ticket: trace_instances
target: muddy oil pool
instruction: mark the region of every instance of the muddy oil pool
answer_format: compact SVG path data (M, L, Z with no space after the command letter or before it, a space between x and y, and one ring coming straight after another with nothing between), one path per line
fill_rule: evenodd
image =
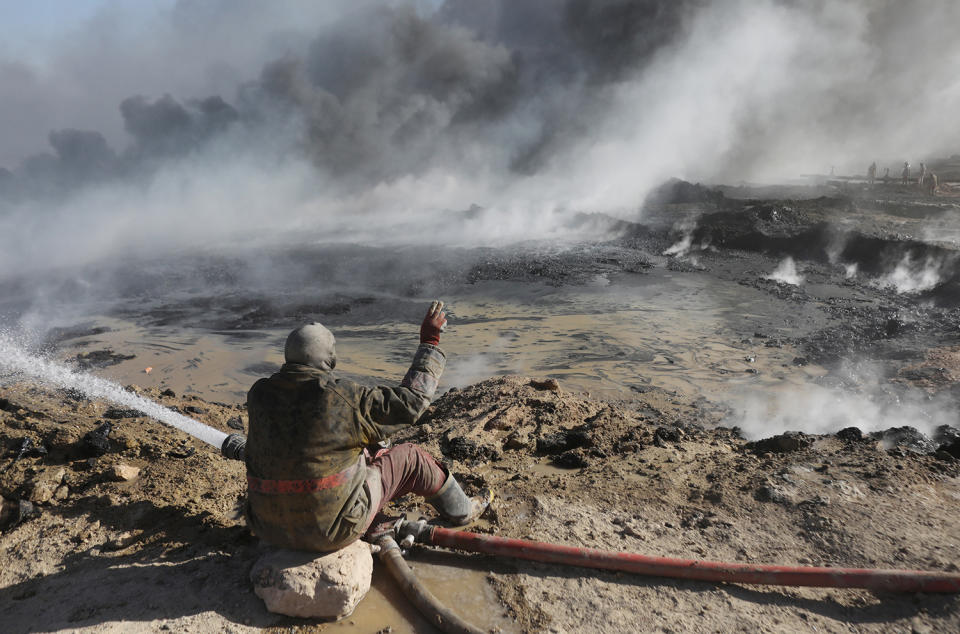
M779 341L827 320L814 306L790 303L738 283L660 269L641 275L622 274L597 278L587 285L559 287L526 282L489 281L461 287L444 295L449 309L449 323L441 344L449 359L440 389L465 385L496 374L514 373L559 379L564 388L610 398L627 398L651 385L720 401L743 388L764 388L803 382L823 372L819 367L793 365L797 352ZM135 357L98 370L98 374L126 383L168 388L228 403L242 398L257 377L268 375L282 364L282 345L289 328L272 328L211 331L173 325L150 326L131 319L90 315L90 324L109 330L64 341L60 351L72 355L103 349ZM330 326L337 338L338 373L370 382L396 382L404 374L417 344L418 324L391 316L390 300L382 300L374 319L367 310L361 323L350 323L349 315L339 316Z

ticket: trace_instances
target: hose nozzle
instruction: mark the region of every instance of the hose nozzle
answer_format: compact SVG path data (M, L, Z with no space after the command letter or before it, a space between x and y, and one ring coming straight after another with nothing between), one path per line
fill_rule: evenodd
M240 461L244 461L245 457L245 453L246 437L240 434L230 434L225 439L222 445L221 450L222 455L226 458Z

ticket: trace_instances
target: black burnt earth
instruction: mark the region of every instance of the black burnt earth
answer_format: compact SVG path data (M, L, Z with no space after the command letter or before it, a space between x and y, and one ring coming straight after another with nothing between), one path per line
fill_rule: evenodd
M580 426L575 428L567 430L563 429L555 433L547 435L537 439L537 452L543 454L553 455L577 448L593 446L593 438L585 426Z
M108 437L112 430L112 426L110 422L105 422L94 430L85 434L81 441L81 449L84 454L90 457L99 457L105 455L110 450L110 443Z
M126 408L109 407L103 414L104 418L116 420L127 418L135 418L143 415L139 410Z
M942 425L937 427L934 433L933 440L938 443L945 444L960 440L960 429L958 429L949 425Z
M746 444L747 448L757 453L785 453L797 451L809 447L814 440L806 434L799 432L786 432L786 433Z
M660 445L667 443L675 443L680 441L683 439L684 435L683 431L674 427L658 427L654 433L654 441Z
M904 426L887 429L881 432L876 432L871 435L875 439L880 440L885 444L895 447L899 447L916 453L923 454L933 453L937 448L937 444L913 427L909 426Z
M591 462L586 454L581 448L563 453L555 457L553 461L555 465L566 468L583 468L589 466Z
M78 367L83 370L100 369L119 364L124 361L134 359L137 355L127 355L116 353L110 349L104 349L82 353L77 353L76 358Z
M836 437L847 442L861 442L865 440L862 431L856 427L848 427L843 429L842 429L835 434Z
M499 453L496 449L488 445L482 444L468 438L457 436L459 437L448 438L442 445L442 450L443 454L456 460L485 460L496 459Z

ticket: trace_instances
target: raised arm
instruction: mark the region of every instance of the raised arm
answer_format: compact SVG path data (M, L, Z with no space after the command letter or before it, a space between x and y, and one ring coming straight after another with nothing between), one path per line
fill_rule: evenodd
M433 301L420 328L420 343L411 365L399 387L363 388L359 405L361 441L365 444L371 444L385 439L397 431L416 422L429 405L445 366L445 355L439 347L440 335L446 324L443 302Z

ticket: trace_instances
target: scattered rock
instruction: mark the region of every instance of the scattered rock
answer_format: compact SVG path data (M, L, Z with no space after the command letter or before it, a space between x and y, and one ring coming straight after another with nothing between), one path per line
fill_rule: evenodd
M809 360L806 357L798 356L793 358L792 363L794 366L801 367L805 366L809 364Z
M184 407L184 411L197 415L202 415L207 413L207 409L196 406L189 405Z
M590 461L585 452L581 449L576 449L561 454L553 459L554 465L565 468L583 468L590 465Z
M119 482L126 481L131 481L137 478L140 472L140 468L125 464L120 463L113 466L108 470L108 476L111 480Z
M698 528L702 529L707 528L712 525L711 521L702 511L696 510L688 510L682 513L680 524L682 528Z
M956 460L960 459L955 453L940 449L933 454L935 458L941 461L946 462L952 462ZM956 452L960 453L960 444L959 444L953 448Z
M581 425L570 429L562 429L555 433L538 438L536 442L536 449L538 453L545 454L559 454L574 449L584 447L589 447L593 445L593 438L589 431L586 427Z
M35 444L31 437L24 437L21 441L17 449L13 451L14 455L12 464L26 457L38 457L49 454L45 446Z
M167 455L173 458L180 459L185 459L191 457L196 453L196 448L188 445L185 440L178 448L167 452Z
M490 446L462 436L446 438L442 444L441 449L443 454L453 459L462 461L469 460L486 460L499 459L500 453L495 448Z
M674 443L680 442L684 438L684 433L681 429L674 427L665 427L661 426L656 429L654 433L654 444L662 448L667 442Z
M770 452L771 453L785 453L792 452L804 449L812 445L813 439L801 432L792 431L753 442L747 443L746 447L751 450L759 454Z
M531 379L529 385L535 389L540 390L544 390L556 392L560 390L560 386L558 380L554 378L543 379L545 380Z
M896 336L904 332L908 328L908 324L902 319L898 317L891 317L883 324L883 336L888 338Z
M244 424L242 419L239 415L235 417L231 418L227 421L227 426L232 429L240 431L244 431Z
M861 442L865 440L862 431L856 427L848 427L838 431L835 435L837 438L846 442Z
M139 410L128 408L124 408L110 407L104 412L103 417L109 419L114 419L135 418L143 415Z
M930 454L937 450L937 444L912 426L904 426L898 427L890 428L881 432L876 432L870 436L881 441L887 450L897 447L918 454Z
M936 443L943 444L947 444L960 439L960 429L958 429L949 425L939 425L934 432L933 439Z
M5 526L12 516L16 508L16 502L10 501L0 495L0 531Z
M29 501L38 504L46 504L52 500L56 491L61 484L66 473L65 469L61 468L58 469L45 471L39 474L27 487L28 493L27 497Z
M172 389L168 388L160 392L160 395L163 397L175 398L176 394Z
M114 538L108 541L103 545L103 549L109 551L116 551L124 549L139 541L140 535L136 535L129 531L123 531Z
M520 450L527 449L530 445L530 441L529 436L517 431L513 431L504 439L503 448L506 450Z
M914 382L928 384L938 384L943 383L949 380L949 374L945 368L925 366L915 368L911 368L903 370L899 373L902 378Z
M946 443L940 446L939 450L935 453L940 454L945 454L957 459L960 459L960 438L954 440L950 443Z
M110 443L108 437L113 428L111 422L104 422L94 430L85 434L81 441L81 449L84 455L90 457L98 457L107 453L110 448Z
M11 500L0 497L0 531L6 531L33 517L39 515L39 509L29 501L24 499L16 500Z
M762 502L771 502L777 504L789 505L792 501L788 493L781 487L772 484L768 484L758 488L754 495L755 499Z
M302 618L341 619L352 614L356 606L369 590L372 575L373 561L367 542L356 541L345 548L326 555L279 549L271 549L254 564L250 574L255 592L265 603L268 610L275 613Z

